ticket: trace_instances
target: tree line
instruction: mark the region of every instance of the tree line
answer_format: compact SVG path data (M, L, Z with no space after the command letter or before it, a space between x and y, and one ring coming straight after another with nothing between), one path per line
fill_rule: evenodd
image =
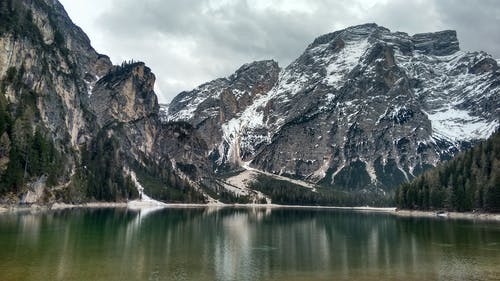
M143 159L144 164L141 164L134 160L130 160L132 169L135 171L138 179L144 188L144 192L153 198L164 202L175 203L206 203L202 192L194 188L190 182L185 178L183 178L176 174L169 159L165 157L157 162L147 159Z
M407 209L430 210L469 211L478 210L492 212L500 212L500 132L497 132L486 141L480 143L471 149L419 176L412 181L401 185L396 191L395 200L399 208Z
M288 205L326 206L363 206L367 205L381 207L393 205L392 197L380 193L365 191L347 191L341 190L331 187L326 187L316 186L315 192L310 188L304 187L284 180L280 180L266 175L258 175L255 180L250 183L250 188L260 191L271 198L273 203L277 204Z

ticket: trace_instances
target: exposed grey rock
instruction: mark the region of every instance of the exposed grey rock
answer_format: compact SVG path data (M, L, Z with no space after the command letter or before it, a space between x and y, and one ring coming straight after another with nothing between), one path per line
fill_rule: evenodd
M411 37L412 42L413 40L415 50L423 52L428 55L434 55L439 56L450 55L458 51L459 51L459 43L457 37L456 31L451 30L442 31L433 33L427 33L417 34Z
M21 204L32 204L42 202L45 190L47 178L43 176L34 182L29 185L27 192L26 192L21 200Z
M500 124L500 75L497 62L485 52L460 52L456 32L449 31L411 35L401 32L394 32L374 24L355 26L318 37L299 58L282 70L275 61L260 61L244 65L231 76L206 83L191 91L181 93L167 106L159 107L154 90L155 75L142 62L113 66L107 56L99 54L91 47L89 38L73 24L60 4L54 0L33 1L22 0L17 2L22 12L32 11L28 33L19 34L15 29L0 34L0 79L15 67L21 89L10 83L5 84L5 95L13 108L21 107L25 92L34 93L37 111L30 126L42 126L68 160L63 164L64 174L58 181L58 188L63 189L71 184L76 171L83 169L80 164L84 151L90 149L100 133L117 140L119 150L115 152L125 168L138 168L174 183L182 181L182 188L190 186L209 197L230 188L217 179L218 173L252 167L266 172L348 190L385 192L390 191L397 185L491 134ZM4 169L9 157L7 151L0 151L0 168ZM12 144L10 138L1 137L2 149ZM40 201L38 194L35 199L27 201Z
M160 124L159 107L154 89L155 77L151 70L141 62L112 66L108 56L97 53L92 47L88 38L79 27L74 25L59 2L55 0L36 0L12 1L15 10L9 12L16 13L20 19L24 20L22 29L18 29L8 23L0 29L0 80L6 79L8 73L14 69L15 81L2 82L7 100L13 108L25 106L22 102L26 93L32 94L35 101L36 108L29 126L43 128L43 133L49 136L64 157L60 167L63 171L54 188L60 193L71 184L81 184L85 181L73 182L75 175L82 176L88 168L80 162L86 156L82 153L91 153L99 134L105 134L109 138L113 137L118 143L118 150L113 152L122 155L113 159L122 159L127 163L120 163L124 168L137 167L150 171L169 172L171 177L184 178L184 188L212 171L208 157L199 151L208 152L205 142L198 138L196 132L188 138L171 138L170 133L184 127L177 123L166 125ZM26 178L25 183L30 190L24 201L28 203L40 202L44 190L53 188L31 182L37 179ZM0 170L4 171L9 160L8 155L10 140L5 135L1 138L0 157ZM175 166L196 165L196 171L191 178ZM76 196L85 196L85 186L76 186L82 192ZM172 148L184 148L177 151ZM193 139L192 144L186 139Z
M200 86L196 89L190 92L184 92L175 97L169 106L167 120L188 122L197 129L200 135L207 143L209 151L213 152L211 157L214 161L218 160L219 165L230 164L231 162L221 161L217 155L224 157L227 153L227 146L223 145L223 131L221 125L238 116L250 105L252 105L255 99L267 94L277 82L278 76L280 70L278 64L274 61L260 61L247 64L241 67L232 75L227 78L218 79Z
M154 89L155 76L148 67L146 67L144 63L140 62L127 65L114 67L109 73L97 81L90 97L91 107L97 117L97 120L100 126L104 125L115 120L119 120L122 122L130 122L153 115L158 115L159 111L159 107Z
M202 123L196 117L209 112L215 113L233 107L231 118L212 118L210 128L222 128L222 138L207 138L208 147L218 147L211 155L219 165L239 166L246 162L258 169L277 174L348 189L380 189L390 191L398 184L451 157L463 148L491 134L499 124L499 80L496 63L489 55L482 53L469 53L460 51L455 31L418 34L413 36L400 32L393 32L374 23L352 27L318 37L300 57L280 72L274 87L253 99L253 103L241 108L234 106L232 102L220 99L228 83L223 78L190 93L190 100L184 92L170 104L169 120L185 120L196 126ZM210 104L210 112L196 104Z

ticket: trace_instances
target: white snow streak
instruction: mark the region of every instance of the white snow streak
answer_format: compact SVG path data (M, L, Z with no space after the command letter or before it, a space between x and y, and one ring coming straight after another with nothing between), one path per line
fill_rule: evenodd
M500 125L497 120L489 121L484 118L472 115L471 110L475 103L478 103L494 94L498 94L498 90L490 90L491 80L490 73L476 74L470 73L469 69L473 64L489 56L484 53L470 53L459 51L447 56L436 56L421 54L416 52L409 56L404 56L401 52L396 52L396 60L398 65L405 69L409 76L419 79L423 83L415 93L419 97L425 98L425 112L431 122L434 138L445 139L452 142L468 141L476 139L487 139Z
M157 206L155 207L164 206L168 206L165 203L155 200L148 196L144 193L144 188L140 183L138 180L134 171L130 171L130 176L134 184L135 185L140 196L140 199L132 201L129 202L128 205L135 208L143 208L141 207L147 208Z
M425 112L431 122L434 135L439 138L443 138L454 141L468 141L476 139L486 139L493 133L499 125L497 121L489 123L478 117L471 116L467 111L454 109L453 107L439 111L433 112L434 113Z
M345 76L351 72L359 63L363 55L369 47L368 39L364 39L359 41L348 41L344 47L337 53L332 54L332 56L328 58L328 62L326 67L327 73L324 83L330 86L333 86L337 88L343 84L346 81Z

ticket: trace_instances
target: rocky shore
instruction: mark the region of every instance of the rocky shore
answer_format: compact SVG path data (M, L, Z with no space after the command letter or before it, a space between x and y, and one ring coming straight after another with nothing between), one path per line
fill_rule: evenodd
M495 221L500 222L500 214L498 213L469 212L442 212L430 211L408 210L397 210L392 214L402 217L423 217L428 218L451 219L465 219L474 220Z

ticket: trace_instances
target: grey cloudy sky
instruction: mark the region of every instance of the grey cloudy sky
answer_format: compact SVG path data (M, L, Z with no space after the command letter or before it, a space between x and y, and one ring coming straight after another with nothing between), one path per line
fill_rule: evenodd
M500 59L500 1L496 0L333 0L124 0L60 0L75 23L82 27L88 35L97 51L109 55L115 65L130 59L145 61L157 76L157 91L161 102L168 102L181 91L191 89L202 83L221 77L228 76L244 63L264 59L275 59L283 67L299 56L308 44L317 36L350 26L370 22L374 22L395 31L402 31L410 34L448 29L457 30L462 50L483 50Z

